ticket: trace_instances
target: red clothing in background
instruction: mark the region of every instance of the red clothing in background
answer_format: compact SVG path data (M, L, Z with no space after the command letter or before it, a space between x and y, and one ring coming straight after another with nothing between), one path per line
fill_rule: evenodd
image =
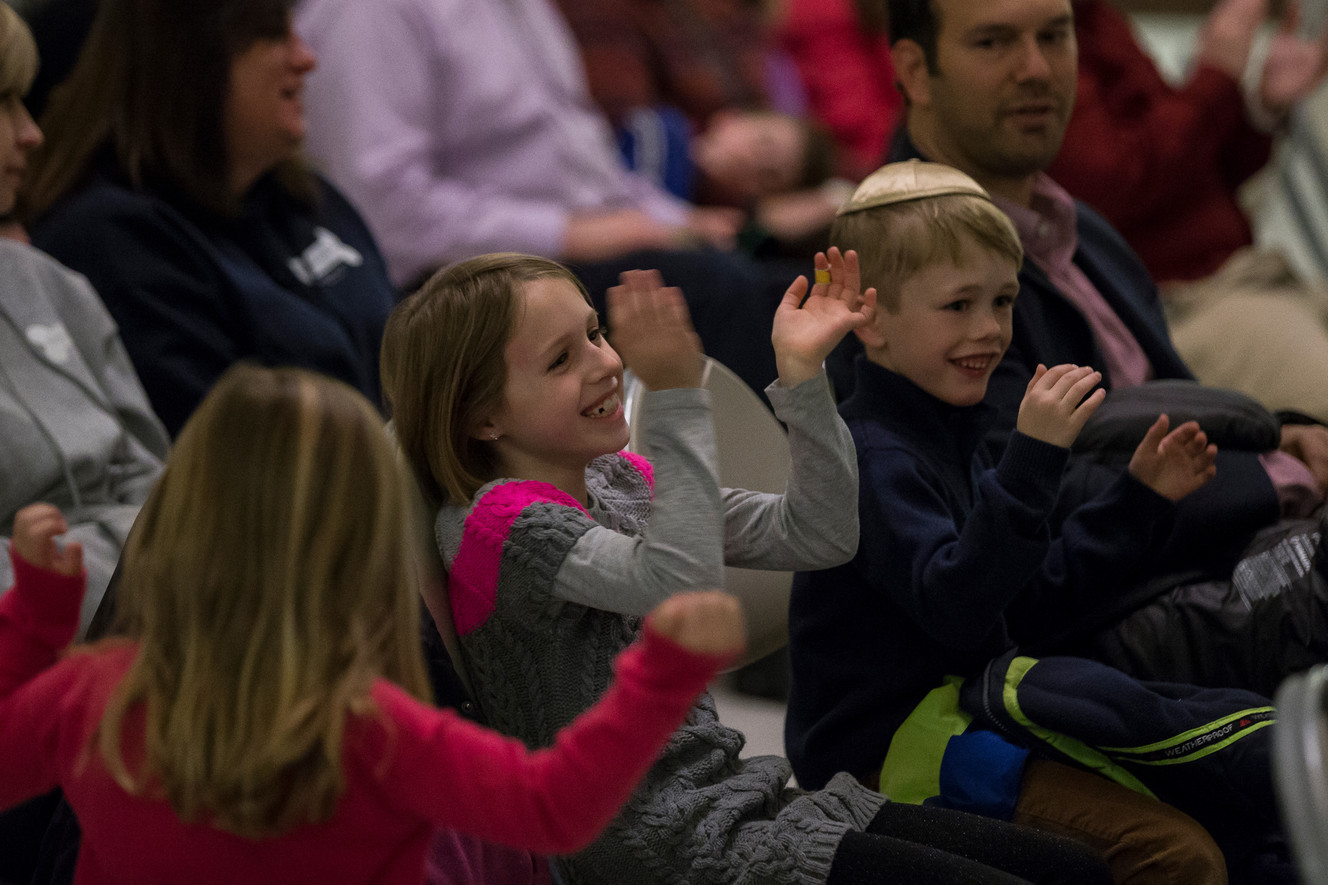
M882 32L873 32L864 27L852 0L787 0L783 19L774 26L777 43L794 61L806 92L809 114L829 129L841 151L840 174L856 182L883 164L889 142L902 111L903 99L896 87L888 37Z
M570 852L588 843L610 821L722 660L690 653L647 628L644 639L618 656L615 682L596 706L561 732L553 748L531 753L520 742L418 701L390 682L377 680L371 694L382 715L355 717L348 725L344 753L347 788L330 820L267 839L250 840L198 823L182 823L165 801L128 795L110 778L95 750L85 754L108 698L134 659L136 645L124 641L56 660L74 634L84 582L42 571L14 556L16 587L0 598L0 809L61 785L80 822L84 835L75 878L76 883L396 883L420 885L425 853L436 827L448 826L488 839L550 853ZM142 757L142 709L126 720L125 751L131 762Z
M632 109L663 104L678 108L700 129L715 111L732 108L760 108L768 106L769 43L758 6L738 0L557 0L581 50L591 95L616 127Z
M1136 41L1129 20L1103 0L1086 0L1075 4L1079 65L1076 105L1061 151L1048 174L1070 192L1100 211L1139 254L1157 282L1192 281L1213 274L1234 251L1253 242L1250 226L1234 195L1240 184L1268 161L1271 140L1250 126L1239 84L1220 71L1200 63L1184 87L1172 88Z

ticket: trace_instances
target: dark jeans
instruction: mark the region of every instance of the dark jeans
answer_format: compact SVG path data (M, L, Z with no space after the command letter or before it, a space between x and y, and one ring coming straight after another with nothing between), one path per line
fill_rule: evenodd
M55 809L60 803L62 795L59 790L34 798L12 808L0 812L0 885L28 885L37 866L43 838Z
M1050 885L1106 885L1112 880L1105 862L1086 846L1071 839L1003 821L946 809L887 802L864 832L847 832L836 852L826 885L854 885L883 882L919 885L1019 885L1026 882Z

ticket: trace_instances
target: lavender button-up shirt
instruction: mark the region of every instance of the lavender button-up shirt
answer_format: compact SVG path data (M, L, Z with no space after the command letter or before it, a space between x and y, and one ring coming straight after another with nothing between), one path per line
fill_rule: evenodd
M688 207L631 173L620 163L608 124L589 97L580 57L566 22L549 0L302 0L296 11L296 30L319 54L318 68L309 76L304 97L309 124L308 152L366 216L387 260L394 281L402 285L434 267L485 252L509 250L558 257L570 212L637 208L666 223L682 224Z

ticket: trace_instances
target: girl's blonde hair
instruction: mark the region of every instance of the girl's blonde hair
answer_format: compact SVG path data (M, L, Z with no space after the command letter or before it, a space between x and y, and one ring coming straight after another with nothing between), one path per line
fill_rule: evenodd
M14 9L4 2L0 2L0 101L22 98L27 94L36 75L38 64L38 53L33 37L27 25Z
M124 550L119 602L123 632L138 642L137 657L108 703L96 742L114 780L130 792L161 791L182 820L198 820L251 838L330 818L345 787L341 755L349 715L371 712L370 686L381 675L426 699L427 683L419 646L419 599L409 556L410 531L404 473L377 412L359 393L339 382L302 370L237 366L224 375L185 426L157 486L143 508ZM126 764L122 742L126 719L144 708L144 764Z
M566 267L550 259L514 253L491 253L439 270L416 292L397 306L387 322L381 349L381 380L398 440L426 495L437 501L466 502L492 476L496 466L490 444L474 437L481 424L501 405L507 374L504 350L515 329L522 302L516 296L525 283L547 278L562 279L575 286L587 303L592 303L582 284Z

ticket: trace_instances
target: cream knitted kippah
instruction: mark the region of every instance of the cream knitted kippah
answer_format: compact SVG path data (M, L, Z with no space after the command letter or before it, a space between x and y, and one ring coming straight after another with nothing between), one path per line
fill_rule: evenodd
M837 210L837 215L843 215L881 206L947 195L969 195L991 200L990 195L975 181L967 175L949 166L914 159L884 166L872 173L860 183L849 200Z

